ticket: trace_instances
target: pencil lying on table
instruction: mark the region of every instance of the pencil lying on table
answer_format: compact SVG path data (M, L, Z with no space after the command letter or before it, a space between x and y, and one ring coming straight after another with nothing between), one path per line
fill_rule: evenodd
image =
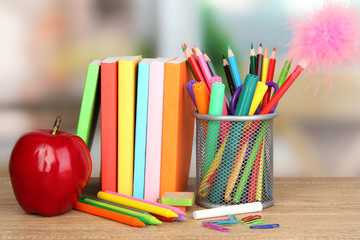
M93 206L84 203L78 202L77 202L74 208L77 210L92 214L98 216L109 219L129 225L137 227L140 226L144 226L147 225L137 218L136 218L122 214L108 210Z

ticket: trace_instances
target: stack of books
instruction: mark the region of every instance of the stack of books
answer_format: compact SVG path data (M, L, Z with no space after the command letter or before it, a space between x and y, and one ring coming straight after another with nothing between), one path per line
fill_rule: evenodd
M193 104L185 88L186 83L192 79L191 72L187 66L185 58L143 58L139 56L125 56L121 57L109 57L103 60L94 60L89 65L85 84L77 132L90 149L101 102L101 191L111 191L152 201L156 201L164 192L172 192L181 191L186 187L189 173L193 140L194 120L190 114L193 108Z

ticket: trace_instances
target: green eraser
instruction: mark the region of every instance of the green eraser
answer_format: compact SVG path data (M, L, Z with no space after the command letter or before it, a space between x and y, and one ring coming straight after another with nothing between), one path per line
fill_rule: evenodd
M162 195L161 200L162 204L170 205L171 206L192 206L194 203L194 193L192 192L166 192Z

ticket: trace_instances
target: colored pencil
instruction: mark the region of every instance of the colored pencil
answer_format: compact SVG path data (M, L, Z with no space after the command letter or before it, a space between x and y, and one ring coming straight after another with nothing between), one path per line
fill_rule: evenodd
M268 67L269 61L267 47L265 47L265 50L263 58L262 67L262 71L261 78L260 77L259 80L260 82L260 78L263 83L266 83L268 71Z
M167 217L178 217L178 214L174 213L172 210L165 208L157 206L141 201L139 201L143 199L135 200L133 197L132 199L117 193L110 193L110 191L105 192L99 191L97 195L98 198L108 201L127 206L152 213Z
M236 88L230 69L229 64L226 59L224 55L223 56L223 66L225 73L227 81L229 86L229 91L230 89L231 97L233 95L236 89Z
M255 70L256 74L254 75L257 75L259 79L259 81L261 81L262 73L263 57L263 53L262 46L261 42L256 56L256 63Z
M286 61L283 67L282 71L280 75L277 83L279 87L281 87L283 83L284 83L286 79L291 66L291 61L286 60Z
M77 202L74 208L77 210L92 214L98 216L109 219L129 225L137 227L139 226L143 226L147 225L137 218L129 216L119 213L104 209L86 204L85 203Z
M210 70L212 76L217 76L217 73L215 68L211 60L205 52L204 54L203 54L207 64Z
M300 74L303 71L304 67L299 64L289 76L279 89L270 100L266 106L261 110L260 114L266 114L270 113L273 108L278 102L288 89L290 87Z
M253 47L253 45L251 42L250 60L250 73L254 75L256 75L256 58L255 51Z
M172 206L167 205L160 203L147 200L125 195L119 193L108 191L104 191L107 193L111 194L125 198L136 201L147 204L155 206L166 209L168 209L179 215L185 215L187 214L179 209L179 208ZM146 211L145 209L144 211Z
M122 206L116 206L96 200L88 198L83 198L85 199L80 199L79 202L80 202L94 206L116 212L129 216L137 218L146 224L150 224L154 225L161 224L163 223L157 219L155 217L141 213L121 207Z
M194 76L195 80L198 81L190 64L188 58L186 54L185 55L186 62L188 66L191 71L193 76ZM185 48L182 44L182 46L181 46L184 53L185 49Z
M235 57L232 50L231 49L229 45L228 47L228 57L230 65L233 75L234 80L236 87L237 88L242 85L241 79L237 64Z
M212 76L209 68L204 57L204 56L198 47L195 44L195 54L199 65L202 72L204 76L208 87L209 87L210 90L211 88L209 81Z
M274 71L275 71L276 59L276 49L274 48L271 55L269 62L269 64L267 76L266 82L268 82L273 81ZM268 101L269 103L271 93L271 89L268 89L264 96L263 101L263 106L267 105Z
M208 87L205 79L197 62L194 56L194 55L191 54L188 48L185 47L185 52L184 50L185 57L187 57L192 68L196 77L199 82L203 82L205 84L206 88L206 90L209 96L210 96L210 89Z

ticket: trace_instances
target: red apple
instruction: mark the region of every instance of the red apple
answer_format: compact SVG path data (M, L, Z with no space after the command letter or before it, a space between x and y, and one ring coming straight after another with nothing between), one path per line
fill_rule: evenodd
M9 165L10 177L14 193L19 204L27 213L36 213L46 216L51 216L63 213L73 208L87 184L90 177L92 166L89 150L83 140L79 137L57 129L60 122L57 118L58 125L54 126L54 130L38 130L32 131L22 136L16 143L12 152Z

